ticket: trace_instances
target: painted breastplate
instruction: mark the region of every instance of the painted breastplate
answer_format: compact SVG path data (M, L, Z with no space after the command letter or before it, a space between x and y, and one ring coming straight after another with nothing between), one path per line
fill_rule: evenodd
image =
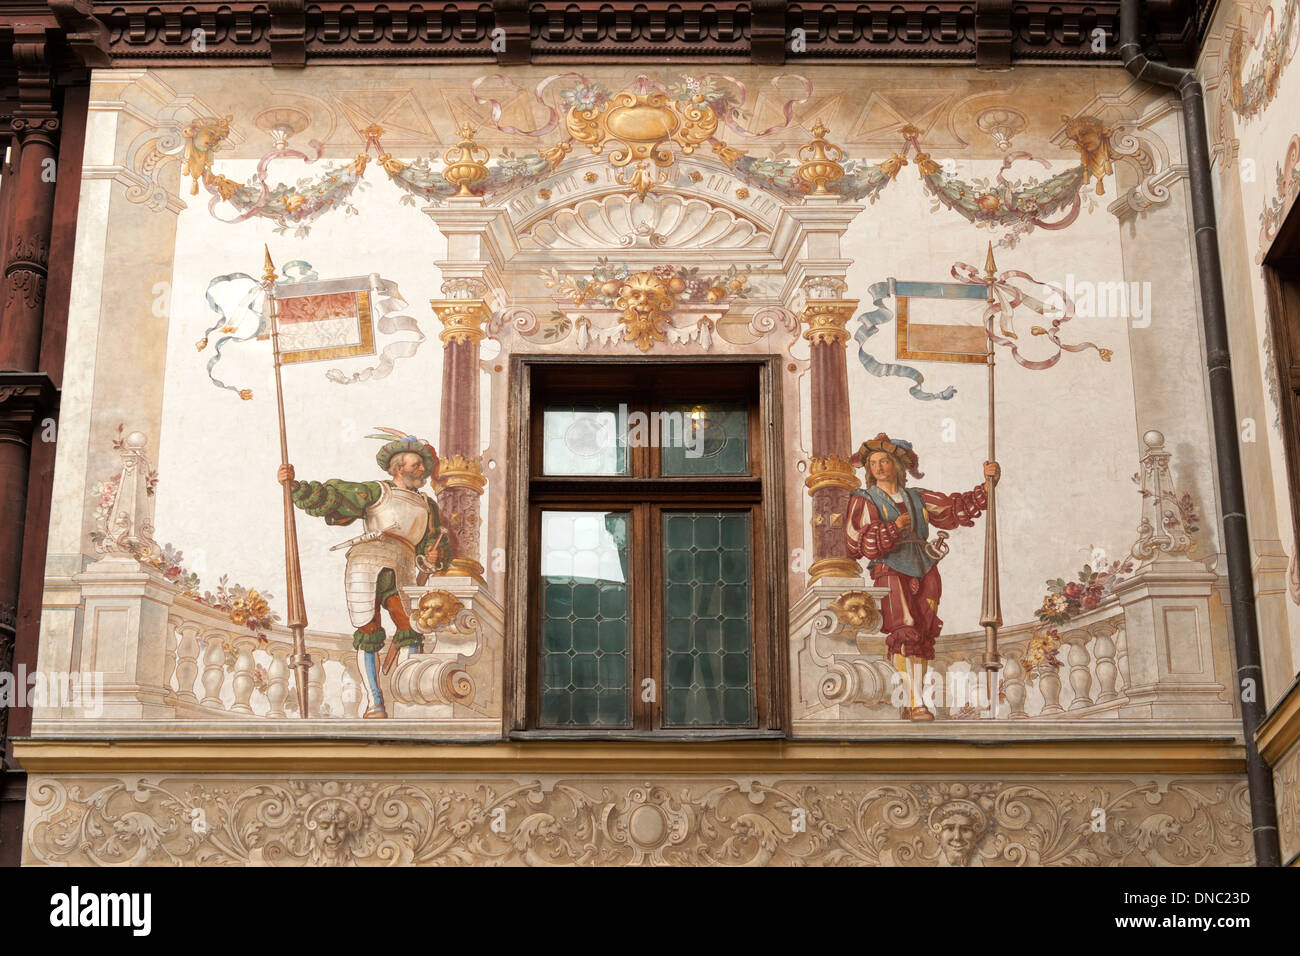
M423 538L428 528L429 512L428 504L423 494L391 486L386 482L380 482L381 494L379 501L367 508L364 514L364 524L367 532L385 532L388 536L400 539L414 549Z

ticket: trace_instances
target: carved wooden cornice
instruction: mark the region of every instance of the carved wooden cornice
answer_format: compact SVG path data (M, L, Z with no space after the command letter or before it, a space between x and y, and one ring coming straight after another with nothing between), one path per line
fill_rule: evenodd
M1013 60L1116 61L1118 1L1080 2L1041 0L906 0L890 4L753 0L727 5L698 0L631 0L451 0L443 4L276 0L111 0L50 0L8 3L0 13L0 52L10 44L14 24L41 24L85 66L170 64L267 63L299 67L309 62L493 60L505 64L576 58L645 59L671 56L701 60L770 63L833 59L933 59L974 61L986 66L1005 65ZM1147 0L1143 33L1177 63L1189 62L1208 24L1211 0ZM1091 33L1098 27L1107 33L1105 49L1097 49Z

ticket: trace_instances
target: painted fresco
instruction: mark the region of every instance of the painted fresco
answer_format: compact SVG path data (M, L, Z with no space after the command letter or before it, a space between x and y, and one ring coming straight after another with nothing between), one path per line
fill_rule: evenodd
M1255 558L1265 684L1271 703L1290 685L1300 660L1300 560L1292 533L1295 489L1289 488L1280 419L1278 378L1261 264L1300 191L1300 127L1293 121L1300 104L1293 75L1300 34L1296 2L1255 0L1221 5L1202 52L1199 71L1205 85L1217 181L1221 244L1229 306L1238 412L1243 422L1241 448Z
M863 735L877 728L996 720L1013 728L1060 720L1232 723L1234 711L1211 457L1178 128L1170 98L1113 70L925 71L872 67L770 71L515 70L509 78L473 68L317 68L307 77L265 70L100 71L93 82L73 302L41 651L43 668L106 671L105 713L95 722L57 705L37 711L37 734L63 725L112 733L125 722L316 721L387 720L392 731L498 736L503 713L508 365L509 355L777 355L781 361L793 733ZM1267 95L1248 82L1242 103Z

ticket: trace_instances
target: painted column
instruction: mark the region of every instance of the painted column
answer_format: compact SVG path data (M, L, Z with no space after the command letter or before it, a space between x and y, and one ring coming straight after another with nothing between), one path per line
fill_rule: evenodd
M452 538L453 558L449 575L468 575L482 581L484 573L480 544L480 506L486 486L482 462L483 441L479 392L480 346L493 311L493 300L500 300L501 268L519 249L503 209L485 206L482 196L472 190L488 176L488 151L474 143L475 128L466 125L457 130L458 144L444 151L444 179L460 188L457 195L425 209L447 240L447 258L437 263L444 280L441 288L446 298L430 301L443 326L440 337L444 345L443 383L439 441L441 490L438 498L444 522Z
M813 562L809 568L810 583L823 578L856 579L862 576L857 562L848 557L843 525L850 491L859 485L848 460L852 449L846 357L848 338L847 324L859 302L844 297L848 287L844 277L851 262L842 255L841 240L852 220L864 207L842 203L842 196L828 188L844 176L842 149L827 139L829 131L819 120L811 129L814 138L798 151L802 162L796 174L810 189L800 206L787 210L802 232L801 253L790 275L792 296L803 300L803 308L796 310L810 346L811 427L809 471L805 483L812 500Z
M443 293L465 297L432 300L431 304L443 326L440 336L444 349L439 446L441 491L437 494L442 518L451 540L453 556L448 574L462 574L482 579L484 568L480 560L480 500L487 483L482 473L480 418L479 371L480 346L491 311L485 300L471 294L486 292L486 286L479 280L455 279L443 284Z
M804 283L809 299L799 315L804 337L810 342L811 380L811 455L805 484L812 499L813 562L809 569L810 581L825 577L843 578L860 576L859 564L848 556L843 525L850 493L859 483L848 460L852 443L850 429L846 350L848 339L847 323L857 305L857 301L842 298L846 283L835 277L821 276Z

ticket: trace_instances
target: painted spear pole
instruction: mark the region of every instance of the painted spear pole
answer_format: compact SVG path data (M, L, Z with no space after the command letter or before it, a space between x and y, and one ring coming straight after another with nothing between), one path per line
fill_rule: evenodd
M293 654L289 663L296 676L296 687L300 718L308 718L308 675L312 662L305 643L305 630L307 623L292 493L291 480L282 483L283 490L285 565L286 573L287 625L293 635ZM274 372L282 465L289 465L285 414L281 375L281 360L276 319L276 304L274 286L277 274L269 253L269 247L264 246L265 252L263 284L267 294L267 306L274 363Z
M985 526L986 530L983 575L983 591L980 624L984 629L986 639L983 665L986 673L986 687L989 697L990 716L996 720L998 710L999 680L1002 663L998 648L998 629L1003 623L1000 602L999 567L997 542L995 481L992 477L985 477L987 504L985 514ZM987 341L988 392L988 460L996 463L995 424L995 363L994 340L990 335ZM996 266L990 241L988 247L985 268L985 280L988 284L988 297L990 304L995 301L993 286L996 276Z

